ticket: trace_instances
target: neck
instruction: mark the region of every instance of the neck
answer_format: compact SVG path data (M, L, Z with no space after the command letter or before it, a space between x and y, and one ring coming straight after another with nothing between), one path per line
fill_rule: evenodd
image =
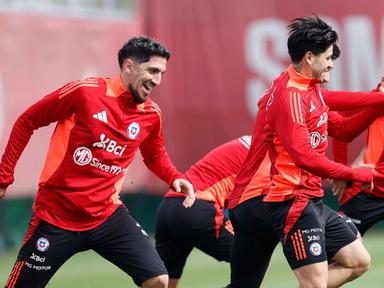
M314 78L314 74L313 76L311 69L306 65L301 62L299 63L292 63L293 66L296 71L302 75L307 78Z

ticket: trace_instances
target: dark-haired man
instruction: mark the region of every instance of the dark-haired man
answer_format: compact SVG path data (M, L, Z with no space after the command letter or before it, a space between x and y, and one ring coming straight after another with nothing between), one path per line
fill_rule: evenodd
M39 188L34 204L32 218L14 267L6 285L7 288L28 287L44 287L65 261L78 252L92 249L130 275L138 286L166 288L168 284L168 276L164 265L146 233L130 215L127 209L118 198L127 169L139 148L148 168L165 181L177 192L183 192L187 194L184 205L189 208L194 202L193 186L175 168L169 158L163 143L161 113L160 107L149 98L153 89L160 85L170 53L161 43L146 37L133 37L121 48L118 54L120 73L115 79L103 78L88 78L82 81L75 81L61 87L27 109L18 119L13 128L0 165L0 197L4 196L5 190L13 181L13 173L17 161L28 142L34 130L54 122L58 122L52 137L46 161L40 177Z
M318 83L328 81L330 71L333 67L333 45L338 41L338 34L319 17L302 17L294 20L289 26L288 51L293 64L274 82L266 109L267 126L266 130L272 166L271 173L271 186L264 200L268 217L273 220L273 228L279 236L286 257L298 280L301 287L337 287L362 275L368 268L370 264L369 254L344 221L336 212L324 205L322 201L321 176L339 179L349 179L365 183L372 183L373 173L369 168L354 169L332 162L325 157L325 151L327 146L328 108L323 99ZM328 258L333 258L336 262L328 269Z
M382 105L382 95L375 95L371 93L355 93L323 90L318 83L329 81L329 72L333 67L333 51L337 41L337 33L320 18L314 16L295 19L289 26L290 31L288 45L292 65L276 79L266 91L259 103L260 109L256 118L250 151L235 181L235 187L229 201L230 217L235 229L234 247L231 260L231 287L258 287L262 279L253 277L255 267L267 268L258 259L267 263L276 244L273 234L278 235L283 246L286 257L300 283L300 287L336 287L357 277L366 271L370 262L369 255L343 218L322 203L321 177L347 179L371 183L374 174L368 169L353 169L335 163L324 157L328 133L348 138L355 136L373 121L369 114L360 114L365 123L353 131L344 135L341 116L336 113L329 113L326 103L334 110L352 109L359 103L369 107L375 100ZM272 162L271 175L271 185L263 185L257 180L261 176L258 170L268 147ZM337 261L328 267L327 262L328 258ZM380 114L378 109L373 109L376 115ZM261 202L265 193L265 205ZM356 125L362 124L357 120Z

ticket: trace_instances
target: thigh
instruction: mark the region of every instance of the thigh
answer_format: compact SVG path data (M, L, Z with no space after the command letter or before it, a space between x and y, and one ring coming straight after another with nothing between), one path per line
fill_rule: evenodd
M38 287L44 287L48 282L56 271L60 268L63 263L73 255L78 252L86 249L82 236L77 232L68 231L56 227L34 216L33 216L15 264L5 287L15 288L20 287L27 287L31 288Z
M156 238L156 249L160 256L169 274L169 278L174 279L180 279L187 259L189 255L193 248L192 246L174 239Z
M133 218L125 207L121 206L101 225L95 229L87 232L91 247L97 253L124 271L133 278L134 281L139 287L144 281L159 275L168 274L160 257L146 232L141 227Z
M326 248L327 254L329 259L333 258L338 251L342 248L346 246L356 240L357 236L346 221L347 218L341 216L335 211L327 206L324 206L324 215L326 215L325 237L326 239Z
M362 235L371 227L376 223L384 219L384 198L382 198L362 192L360 192L352 198L347 202L340 206L340 211L347 215L354 223Z
M163 239L172 240L176 243L178 243L184 247L195 247L219 261L225 261L229 262L230 256L230 252L233 235L231 224L225 216L223 210L215 206L215 203L205 200L197 199L192 207L187 209L182 206L183 198L168 198L163 200L158 211L156 222L156 239Z
M175 225L178 217L175 217L174 209L174 205L182 205L180 201L176 203L170 199L164 198L159 206L156 216L155 225L155 241L156 249L164 263L169 275L170 279L180 279L188 256L193 248L192 244L186 243L174 235Z
M337 252L333 258L335 261L345 267L368 267L370 263L370 257L368 252L360 239L358 239L346 245L339 250Z
M273 252L279 240L277 236L271 228L271 224L267 219L261 197L248 200L238 206L234 209L230 211L230 216L235 232L232 248L231 259L231 283L229 287L260 287L268 267Z
M288 201L272 203L266 203L268 216L275 230L279 237L283 247L284 254L292 270L311 264L323 262L327 260L327 256L325 246L325 220L323 214L323 209L324 205L319 199L307 199L297 197Z
M207 254L219 261L223 261L230 262L230 257L231 249L233 238L233 230L232 225L229 219L224 219L224 222L217 228L213 226L209 229L200 234L200 237L196 237L194 242L194 246L202 251Z

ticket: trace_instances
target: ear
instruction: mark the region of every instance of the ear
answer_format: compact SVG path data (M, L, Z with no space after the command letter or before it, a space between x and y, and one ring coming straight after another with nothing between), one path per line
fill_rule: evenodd
M132 74L133 70L134 64L133 60L132 60L128 58L126 58L123 63L122 70L124 72L129 73L127 74Z
M311 51L307 51L304 56L304 60L307 64L311 65L313 63L314 59L314 55Z

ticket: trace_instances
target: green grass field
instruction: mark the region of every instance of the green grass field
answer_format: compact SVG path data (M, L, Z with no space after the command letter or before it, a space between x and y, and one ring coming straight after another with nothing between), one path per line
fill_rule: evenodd
M86 288L90 287L95 288L119 288L136 287L128 276L93 252L84 252L76 255L69 260L55 275L47 287L60 288L68 287L77 288ZM228 283L229 275L229 265L225 263L219 263L197 250L193 251L188 260L180 286L182 288L208 288L223 287ZM384 238L384 232L373 232L367 234L365 238L365 244L372 257L372 267L366 274L352 283L343 287L368 288L376 288L384 286L384 250L382 245ZM263 287L280 288L297 287L297 283L285 260L279 247L275 252L267 278ZM0 255L0 287L3 287L14 262L16 255L16 251L11 251Z

